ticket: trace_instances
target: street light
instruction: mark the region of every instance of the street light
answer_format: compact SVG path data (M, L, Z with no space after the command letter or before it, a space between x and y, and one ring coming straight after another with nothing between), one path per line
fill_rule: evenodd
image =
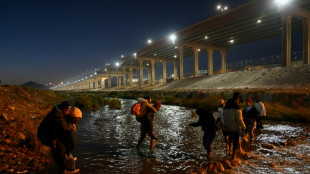
M171 34L169 37L169 38L172 42L174 45L177 38L175 34Z
M279 5L285 5L289 3L290 3L291 0L275 0L275 3Z
M147 43L150 44L152 43L152 40L150 39L148 39Z
M222 12L228 9L228 8L229 7L225 6L218 5L217 8L217 10L221 10L221 12Z

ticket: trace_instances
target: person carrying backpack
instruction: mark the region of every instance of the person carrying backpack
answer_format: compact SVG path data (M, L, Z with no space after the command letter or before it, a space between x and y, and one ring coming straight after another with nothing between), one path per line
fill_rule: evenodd
M137 148L139 148L145 138L147 134L149 135L151 139L150 147L151 151L153 149L155 140L157 140L157 138L154 133L154 125L153 121L154 113L156 113L158 109L160 109L161 104L157 102L157 105L156 104L153 106L158 106L156 107L158 108L153 107L150 103L151 102L151 98L148 96L147 96L142 99L140 98L137 100L142 103L139 115L136 115L136 120L141 123L141 128L140 126L141 133L140 137L138 141Z

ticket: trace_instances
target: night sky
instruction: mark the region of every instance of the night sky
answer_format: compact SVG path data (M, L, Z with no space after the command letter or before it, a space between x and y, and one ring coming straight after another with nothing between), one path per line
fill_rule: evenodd
M113 63L120 59L120 55L130 55L137 50L146 45L147 39L158 40L172 33L206 18L221 13L215 9L218 4L228 5L231 8L246 2L250 0L227 0L223 1L213 0L158 0L154 1L146 0L59 0L0 0L0 79L3 84L14 84L19 85L28 81L44 84L50 83L57 84L84 72L98 68L103 68L106 63ZM245 49L240 47L231 50L227 57L227 62L234 57L241 57L250 56L253 52L241 52L240 49ZM278 46L266 54L272 55L280 53L281 43L276 39ZM258 50L253 57L261 56L262 50ZM207 65L199 65L199 69L204 69ZM183 67L185 72L187 67Z

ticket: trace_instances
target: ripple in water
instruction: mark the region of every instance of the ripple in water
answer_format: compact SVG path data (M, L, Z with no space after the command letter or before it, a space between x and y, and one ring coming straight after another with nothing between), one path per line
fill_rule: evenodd
M133 100L121 100L122 106L122 110L111 110L107 107L103 107L99 111L84 115L78 127L78 137L76 147L73 153L78 159L76 166L80 169L81 173L153 173L188 173L207 164L209 160L206 156L206 151L202 145L202 139L203 133L200 128L189 127L188 123L195 122L199 119L191 117L191 111L183 107L163 105L160 111L156 114L154 119L155 125L155 132L159 139L156 141L154 151L149 151L149 138L146 138L140 150L135 149L140 133L140 125L130 113L130 107L137 101ZM285 148L278 146L274 149L267 149L262 147L262 144L275 144L286 141L289 138L295 138L303 132L304 128L309 128L309 125L295 125L288 123L283 123L269 122L261 132L256 132L256 141L250 145L243 146L248 153L248 159L242 161L242 165L234 167L232 173L305 173L309 172L310 166L310 147L309 138L296 146L289 146ZM218 131L215 139L212 145L212 156L211 160L224 160L230 158L224 148L225 147L221 131Z

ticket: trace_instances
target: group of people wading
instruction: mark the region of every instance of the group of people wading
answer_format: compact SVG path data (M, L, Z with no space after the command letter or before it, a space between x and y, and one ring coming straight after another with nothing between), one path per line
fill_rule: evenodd
M239 104L241 97L239 92L235 92L232 98L227 101L227 104L222 98L218 102L218 117L216 122L210 109L205 109L200 108L196 110L196 114L199 115L199 119L197 123L192 123L189 125L194 127L201 126L204 133L203 140L203 144L207 151L209 156L211 156L211 145L215 137L219 122L222 122L222 131L227 150L229 150L229 154L232 155L232 160L236 161L236 155L238 150L243 153L241 146L241 138L248 143L248 133L250 137L250 142L254 138L254 134L255 124L257 129L263 128L261 117L266 116L266 112L264 104L260 101L258 97L255 98L255 102L254 105L251 98L246 98L246 105L243 111Z
M226 145L226 149L229 150L229 154L232 155L232 160L236 160L236 155L238 150L243 153L241 146L241 139L247 142L249 141L247 137L249 136L251 142L254 137L255 124L257 129L263 128L261 118L266 116L266 112L264 104L260 101L258 97L255 97L255 103L253 103L251 98L246 98L246 105L243 111L239 104L241 100L241 96L239 92L235 92L232 98L227 101L227 104L222 98L218 102L218 117L216 121L212 110L207 107L200 108L196 109L196 113L199 117L198 122L190 123L189 126L197 127L201 126L202 131L204 132L203 139L203 145L207 151L208 156L211 157L211 145L215 137L219 122L221 122L222 127L222 131ZM154 132L154 121L153 123L154 114L159 110L161 105L158 100L152 107L150 96L145 96L147 97L137 99L139 104L140 102L141 107L139 107L140 111L136 116L137 121L141 123L141 135L137 145L138 149L147 135L151 138L150 145L150 149L153 150L155 141L157 138ZM134 105L131 109L133 109Z
M266 111L263 103L256 96L254 105L251 98L247 98L245 107L243 111L239 105L241 97L239 92L235 92L232 98L225 102L222 98L218 102L218 117L215 121L212 110L207 107L196 109L196 113L199 117L198 121L194 123L190 123L189 126L197 127L201 126L202 131L204 132L203 139L203 145L207 151L208 157L211 157L211 145L215 137L219 122L222 124L222 131L226 145L233 160L236 160L236 154L238 150L242 151L241 146L241 138L246 139L246 133L250 135L251 141L254 137L255 124L257 129L263 128L261 117L266 116ZM60 104L56 104L47 116L43 120L38 128L37 133L38 139L45 145L51 147L51 152L58 169L58 173L75 173L79 171L75 166L76 157L73 157L71 153L74 147L76 130L76 125L82 117L82 112L76 107L72 107L68 101L65 101ZM134 104L131 108L131 114L136 115L136 120L141 123L140 130L140 136L137 146L138 150L146 136L150 136L150 149L153 150L157 138L154 131L154 115L161 107L161 103L157 100L153 106L151 104L152 100L150 96L146 96L146 97L138 99L138 103Z

